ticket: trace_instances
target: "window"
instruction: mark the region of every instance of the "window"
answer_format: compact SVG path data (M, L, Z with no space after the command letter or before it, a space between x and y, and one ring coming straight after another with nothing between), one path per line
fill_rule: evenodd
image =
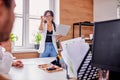
M19 37L17 41L15 42L15 46L22 46L23 44L22 45L23 41L22 43L23 36L22 38L23 32L23 0L16 0L16 5L14 13L15 13L15 20L12 33L13 33ZM17 5L18 4L20 5Z
M31 43L32 44L34 40L34 36L33 36L35 31L36 33L38 30L38 29L40 22L40 15L41 17L44 13L44 11L50 9L50 4L49 6L50 0L42 0L44 1L38 0L30 0L29 9L29 43ZM38 8L38 6L39 6L39 7Z
M18 17L16 17L15 20L14 24L13 33L19 37L17 41L15 42L15 46L22 46L23 44L22 45L22 40L23 36L22 38L23 33L23 29L22 25L23 23L23 19Z
M15 20L12 32L13 33L18 36L18 40L15 43L15 48L19 48L17 47L24 48L33 48L34 40L34 36L33 36L38 30L40 22L40 16L44 14L44 10L45 11L49 9L54 11L55 13L54 5L56 1L57 0L15 0L16 4L16 7L14 13L15 11Z

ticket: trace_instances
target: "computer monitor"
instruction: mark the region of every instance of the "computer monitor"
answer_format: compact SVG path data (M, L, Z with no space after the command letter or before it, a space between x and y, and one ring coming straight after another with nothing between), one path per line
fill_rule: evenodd
M99 22L95 22L94 25L95 26L94 31L93 46L93 53L92 62L93 66L99 67L99 68L113 71L117 71L120 72L120 19L116 19L116 20L103 21Z

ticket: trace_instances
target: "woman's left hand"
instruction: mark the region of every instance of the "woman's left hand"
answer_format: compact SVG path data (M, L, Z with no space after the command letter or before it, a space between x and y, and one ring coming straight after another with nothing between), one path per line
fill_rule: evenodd
M56 35L56 39L59 40L62 36L63 35Z

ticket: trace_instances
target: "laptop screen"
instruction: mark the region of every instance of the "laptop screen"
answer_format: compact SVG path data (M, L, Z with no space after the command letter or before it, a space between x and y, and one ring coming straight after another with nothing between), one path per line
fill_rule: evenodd
M94 34L93 45L93 51L92 64L97 67L104 69L115 71L119 71L120 73L120 19L116 19L116 20L103 21L99 22L95 22Z

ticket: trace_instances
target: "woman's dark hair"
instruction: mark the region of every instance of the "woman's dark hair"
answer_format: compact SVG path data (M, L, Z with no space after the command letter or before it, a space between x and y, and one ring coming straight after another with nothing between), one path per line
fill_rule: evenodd
M47 10L44 12L44 16L46 16L48 12L49 13L50 13L51 16L54 17L54 15L53 11L49 10Z
M45 17L47 14L48 13L50 13L51 16L54 17L54 15L53 11L49 10L46 10L44 14ZM54 27L55 32L56 30L56 26L54 21L52 19L52 23Z
M1 0L5 3L4 4L7 8L11 8L11 4L12 0Z

